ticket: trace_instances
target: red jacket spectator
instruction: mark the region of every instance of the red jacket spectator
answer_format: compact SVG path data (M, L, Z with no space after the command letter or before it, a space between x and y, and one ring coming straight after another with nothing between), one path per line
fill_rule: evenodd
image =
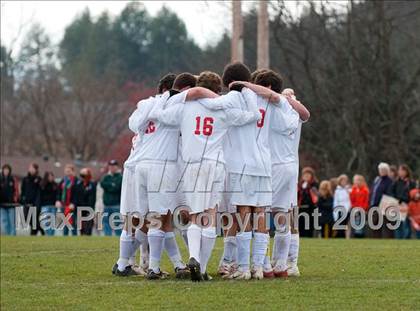
M420 231L420 189L416 188L417 189L412 189L410 192L410 201L408 207L409 211L408 211L411 221L413 227L416 231Z
M367 186L363 185L359 187L360 186L353 185L353 186L350 193L350 199L352 207L352 208L356 208L357 207L362 208L366 211L368 210L369 206L369 190Z

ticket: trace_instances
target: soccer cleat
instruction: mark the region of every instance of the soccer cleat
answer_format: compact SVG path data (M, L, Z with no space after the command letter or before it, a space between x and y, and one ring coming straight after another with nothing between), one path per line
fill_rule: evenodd
M254 268L251 274L252 278L255 279L260 280L264 278L263 267L259 266L260 267L254 267Z
M117 268L115 272L115 275L123 277L134 276L138 275L132 268L132 266L126 266L126 268L122 271L121 271Z
M165 279L166 277L162 272L160 269L157 273L152 270L154 269L149 269L147 274L146 277L148 280L152 280Z
M112 269L112 274L114 274L115 276L117 269L118 271L118 264L117 263L115 264L114 265Z
M146 276L148 272L148 271L147 267L137 266L139 265L133 265L132 268L136 273L137 275Z
M266 267L268 268L264 268L263 271L264 278L274 278L275 276L272 268L270 267L271 268Z
M293 264L288 267L287 272L288 276L293 277L298 277L300 276L300 272L298 266Z
M211 281L213 278L209 275L208 275L206 271L203 275L202 273L202 280L205 281Z
M202 277L200 269L200 264L195 258L191 257L187 265L190 271L191 280L194 282L197 282L202 281Z
M242 271L238 270L229 276L230 279L241 280L249 280L251 279L251 275L250 271Z
M273 273L274 271L274 276L277 278L287 278L288 276L288 271L286 270L280 270L276 268L274 268Z
M222 276L230 274L232 269L232 265L228 263L224 262L219 266L218 270L218 274Z
M178 279L186 279L190 278L190 272L187 267L183 268L176 267L175 270L177 280Z

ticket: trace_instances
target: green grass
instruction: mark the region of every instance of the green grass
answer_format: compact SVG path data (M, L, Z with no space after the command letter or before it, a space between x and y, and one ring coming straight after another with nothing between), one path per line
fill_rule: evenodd
M360 309L379 310L414 310L420 307L420 241L372 240L301 240L300 268L302 275L299 279L252 281L226 281L216 277L212 282L196 283L171 279L162 281L147 281L140 277L120 278L112 276L110 270L118 255L118 238L90 237L1 237L1 310L85 310L94 309L107 310L202 309L225 310L290 310ZM222 250L222 240L218 239L208 271L215 273ZM165 256L163 268L169 272L173 269ZM183 254L186 255L184 244L180 242Z

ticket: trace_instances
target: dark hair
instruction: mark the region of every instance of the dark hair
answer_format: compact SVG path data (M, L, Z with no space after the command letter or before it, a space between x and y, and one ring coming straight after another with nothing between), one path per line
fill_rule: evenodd
M37 163L33 162L29 165L32 166L35 170L36 171L35 175L38 175L39 173L39 165Z
M172 73L169 73L167 74L161 78L158 84L158 93L161 94L165 91L169 90L172 88L176 75Z
M205 71L201 73L197 80L197 86L203 87L208 89L216 93L220 93L222 89L222 82L220 76L216 73L209 71Z
M255 83L256 79L258 75L269 70L269 69L264 68L262 69L258 69L254 71L251 75L251 80L249 80L253 83Z
M40 184L41 188L45 188L46 186L49 182L49 176L53 176L54 178L54 176L53 172L49 171L46 171L44 174L43 178Z
M223 81L223 85L228 88L230 83L236 81L244 81L249 82L251 78L251 74L249 68L244 64L240 62L235 62L225 66L222 79Z
M176 78L173 85L173 89L178 90L178 91L183 89L187 87L195 87L197 82L197 78L193 75L191 73L185 72L180 74L176 77Z
M9 176L10 176L12 172L12 168L11 167L9 164L4 164L2 167L1 173L3 174L4 169L6 169L6 167L9 171Z
M399 169L401 169L405 171L406 173L406 178L411 179L412 174L411 170L407 164L401 164L399 167Z
M257 75L257 76L254 82L259 85L266 87L270 87L274 92L280 93L282 89L283 85L283 80L281 76L277 73L272 70L267 70Z

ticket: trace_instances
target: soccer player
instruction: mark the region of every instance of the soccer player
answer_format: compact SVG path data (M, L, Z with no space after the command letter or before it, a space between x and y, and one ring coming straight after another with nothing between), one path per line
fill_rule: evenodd
M250 261L252 232L250 215L254 212L258 216L254 224L256 228L253 245L253 263L254 267L252 276L257 279L263 279L263 265L269 238L265 224L265 209L271 205L271 165L267 130L262 130L265 120L267 106L269 101L276 102L280 101L280 95L264 87L252 85L253 90L262 96L260 100L253 91L254 96L252 100L256 101L259 106L260 117L258 121L229 129L225 146L226 164L228 173L226 184L228 199L228 206L236 207L240 217L241 225L240 231L236 236L238 263L238 270L230 273L229 278L238 279L251 279ZM223 75L223 84L234 89L240 84L234 85L234 81L250 81L251 75L249 70L243 63L237 62L226 66ZM233 247L232 243L226 243L225 247ZM224 268L220 266L219 273Z
M120 237L120 256L118 261L113 268L113 273L119 276L140 275L144 275L147 273L149 258L147 232L147 228L144 223L140 229L136 229L133 236L132 232L128 232L128 222L131 218L133 226L139 226L139 217L145 217L146 213L140 210L140 203L138 200L138 193L135 180L135 166L140 159L141 137L144 133L144 129L147 124L147 120L144 120L144 116L148 116L144 112L145 108L150 108L154 101L161 96L161 94L171 89L176 76L173 74L167 74L159 81L158 88L158 95L141 101L137 104L137 108L129 118L129 127L135 134L132 140L132 147L128 159L125 161L121 194L121 204L120 213L125 217L124 229ZM139 246L141 251L140 266L135 265L135 255ZM139 116L143 115L143 121Z
M191 210L191 224L188 230L188 243L190 255L188 266L191 272L191 280L198 281L209 278L206 271L208 262L214 245L216 236L215 219L216 208L220 203L222 193L224 189L225 169L224 164L223 141L229 127L255 123L260 116L255 99L248 100L254 94L245 88L240 92L234 90L226 95L213 99L205 99L185 103L185 95L181 93L172 99L178 103L164 110L156 110L156 119L171 125L180 125L183 140L182 147L182 156L187 165L183 176L187 202ZM221 79L217 74L210 72L203 72L198 79L199 85L219 93L221 89ZM202 213L205 211L208 213L205 218Z
M299 276L299 271L297 265L297 261L299 245L299 237L297 229L294 225L294 221L288 215L292 209L297 207L297 191L299 164L298 151L302 123L306 122L310 117L309 111L297 100L292 89L286 89L281 93L286 96L289 104L283 105L284 113L282 119L274 118L272 123L271 140L273 198L272 209L276 223L276 231L274 239L273 252L274 274L276 277ZM282 88L282 78L276 73L272 71L268 71L258 75L255 82L260 85L267 86L278 93ZM289 268L287 263L289 257Z

